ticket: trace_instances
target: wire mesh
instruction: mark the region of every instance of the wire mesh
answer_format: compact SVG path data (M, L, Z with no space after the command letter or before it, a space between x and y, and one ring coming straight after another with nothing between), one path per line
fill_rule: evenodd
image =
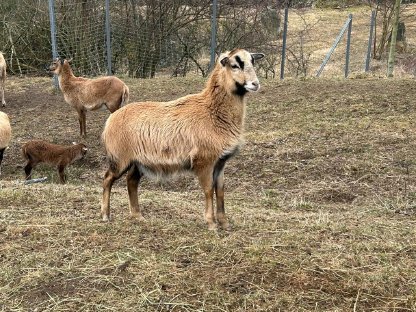
M212 0L110 0L111 48L112 71L115 75L143 78L165 76L208 75L210 56ZM350 75L363 73L368 43L371 12L374 6L362 5L332 9L320 9L309 6L305 8L293 7L289 8L285 77L314 76L350 13L353 15L352 28L350 68ZM278 78L280 73L282 37L282 2L269 0L251 1L219 1L217 17L217 46L215 54L238 47L265 53L267 57L259 63L258 75L267 78ZM10 74L45 74L45 68L52 60L50 27L48 12L48 0L1 0L0 5L0 49L4 53ZM107 63L105 21L105 0L54 0L56 27L57 50L59 56L73 59L74 70L77 75L92 76L107 74ZM402 4L401 20L405 26L405 40L399 43L395 75L416 75L416 53L416 4ZM321 77L343 76L345 63L345 35L323 72ZM383 21L386 16L381 9L377 16L375 39L375 47L388 45L389 25L383 34ZM376 49L376 58L371 59L370 72L385 75L387 48L382 52Z

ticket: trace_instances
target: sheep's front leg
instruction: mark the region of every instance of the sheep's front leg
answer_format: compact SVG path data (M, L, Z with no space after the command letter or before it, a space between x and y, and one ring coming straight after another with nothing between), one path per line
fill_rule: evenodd
M86 111L82 109L80 110L78 110L79 120L80 129L80 133L81 137L85 138L86 136Z
M2 106L5 107L6 105L5 99L4 96L4 81L3 84L1 88L1 92Z
M4 155L5 148L1 149L0 150L0 176L1 174L1 165L3 158L3 153Z
M213 171L212 168L205 168L197 172L198 179L203 190L205 195L206 204L205 211L205 221L207 222L209 230L215 230L216 228L213 207L213 195L214 191L213 184L213 179L212 175Z
M142 175L139 171L137 167L134 165L130 170L127 175L127 184L129 199L130 212L132 217L137 219L141 221L143 221L146 219L142 216L141 211L138 202L138 186Z

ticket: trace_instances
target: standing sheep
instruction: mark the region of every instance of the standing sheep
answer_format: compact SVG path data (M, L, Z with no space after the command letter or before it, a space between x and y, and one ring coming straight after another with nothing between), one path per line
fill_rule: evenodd
M50 67L50 71L59 76L58 77L60 89L63 93L65 101L76 109L79 117L80 133L82 137L86 137L86 112L99 109L104 105L112 113L124 105L128 103L129 95L129 89L125 83L118 78L113 76L107 76L94 79L90 79L74 76L68 60L57 58Z
M229 225L224 211L224 167L227 160L237 153L241 145L244 125L246 93L259 90L259 82L254 69L254 61L263 58L264 54L252 53L239 48L221 55L202 93L190 95L166 103L154 102L132 103L110 115L106 123L102 136L110 165L103 179L103 197L101 210L103 221L110 219L110 194L113 183L127 171L127 184L131 216L143 219L138 202L138 184L143 175L149 176L166 177L176 172L191 171L197 175L206 198L205 217L209 229L216 229L216 221L222 228L227 229ZM213 203L213 193L215 190L217 208L214 216Z
M4 92L6 76L6 63L4 58L2 52L0 52L0 93L2 106L5 107L6 105L6 103L4 97Z
M11 137L11 129L10 122L8 116L4 113L0 111L0 176L1 174L1 164L2 162L5 149L8 147Z

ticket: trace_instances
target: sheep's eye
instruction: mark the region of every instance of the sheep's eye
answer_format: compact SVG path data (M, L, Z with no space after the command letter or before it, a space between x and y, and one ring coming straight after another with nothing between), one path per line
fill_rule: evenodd
M239 67L239 66L235 64L231 66L231 68L236 69L240 68Z

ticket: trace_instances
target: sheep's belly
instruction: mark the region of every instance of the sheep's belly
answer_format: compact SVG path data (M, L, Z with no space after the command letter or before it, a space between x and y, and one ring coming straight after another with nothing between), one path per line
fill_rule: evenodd
M190 162L185 162L181 164L161 164L149 166L144 165L139 163L138 166L139 171L145 176L153 180L161 181L165 180L169 180L174 178L184 173L192 171L192 167Z

